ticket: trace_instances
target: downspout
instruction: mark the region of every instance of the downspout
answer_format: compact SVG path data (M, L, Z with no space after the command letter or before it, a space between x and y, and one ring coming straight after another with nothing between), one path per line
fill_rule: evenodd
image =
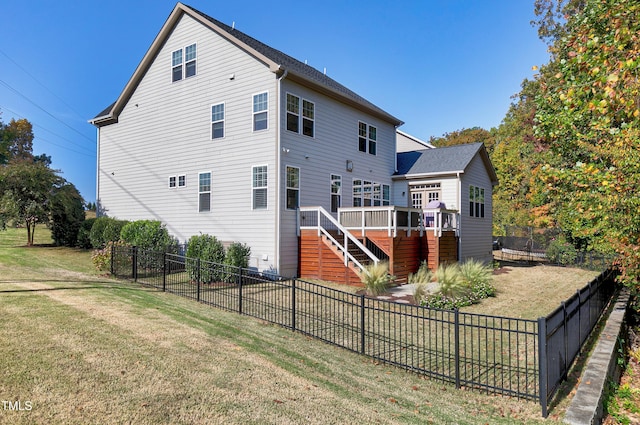
M288 74L288 70L285 69L282 75L277 79L276 102L276 153L275 157L276 177L276 202L275 239L275 246L276 250L275 255L275 264L279 274L281 273L280 252L280 233L281 207L280 166L281 144L281 127L280 116L281 81L286 78Z
M96 211L96 216L100 217L101 205L97 203L100 202L99 190L100 186L100 131L100 127L97 127L97 139L96 137L97 142L96 153L97 151L96 158L96 197L95 201Z
M458 237L459 235L457 251L458 249L458 259L459 263L462 259L461 257L462 251L461 249L462 245L462 218L463 210L461 198L461 191L462 187L461 183L460 172L456 172L457 178L458 188L457 192L459 216L458 219Z

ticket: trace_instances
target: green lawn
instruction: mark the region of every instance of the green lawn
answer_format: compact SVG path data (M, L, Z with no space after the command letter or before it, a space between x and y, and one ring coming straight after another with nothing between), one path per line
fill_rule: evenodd
M543 422L537 403L467 391L378 363L370 359L254 319L221 311L195 302L134 284L99 276L91 267L90 252L52 247L45 228L37 228L35 247L25 248L26 232L23 228L0 232L0 400L29 402L30 410L6 410L0 404L0 423L72 423L136 423L323 424L405 423L464 424L558 423L559 410Z

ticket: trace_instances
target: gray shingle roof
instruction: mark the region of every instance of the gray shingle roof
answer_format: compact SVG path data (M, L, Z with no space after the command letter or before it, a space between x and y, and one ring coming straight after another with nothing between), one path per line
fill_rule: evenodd
M463 172L477 153L483 147L483 143L473 143L430 149L400 153L397 154L398 168L396 175L431 174L441 174L457 172Z

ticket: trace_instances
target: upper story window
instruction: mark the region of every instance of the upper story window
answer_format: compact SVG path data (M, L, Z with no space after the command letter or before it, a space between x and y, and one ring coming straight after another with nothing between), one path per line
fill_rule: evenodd
M185 187L186 185L186 175L179 175L178 178L178 187Z
M300 97L287 93L287 121L286 123L288 131L300 133L302 129L302 134L310 137L314 137L315 117L315 104L303 98L302 102ZM301 104L302 103L302 112L300 109Z
M359 151L364 152L368 152L369 154L376 155L377 153L377 128L373 126L367 124L363 122L358 122L358 131L359 135L358 140L358 145Z
M174 82L196 75L196 45L195 43L188 46L183 49L179 49L172 52L172 81Z
M479 187L471 185L469 188L469 213L471 217L484 218L485 214L485 192L484 188Z
M299 206L300 177L300 168L287 166L286 169L286 209L297 209Z
M225 106L223 102L220 104L216 104L211 107L211 122L212 120L211 129L211 139L224 138L224 110Z
M169 188L175 188L177 183L176 178L176 176L170 176L169 179Z
M268 126L268 92L264 92L253 96L253 131L265 130Z
M252 169L252 209L267 209L267 166L265 165L263 166L254 166Z

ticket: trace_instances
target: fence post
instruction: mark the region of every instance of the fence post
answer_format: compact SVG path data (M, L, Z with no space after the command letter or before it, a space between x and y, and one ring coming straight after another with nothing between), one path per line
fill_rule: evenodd
M456 308L454 311L454 346L455 351L454 355L455 363L455 384L458 389L461 387L460 382L460 332L459 325L460 327L459 318L459 310Z
M292 283L291 290L292 288L291 301L291 327L294 332L296 329L296 278L292 278Z
M197 286L197 298L199 302L200 295L200 291L201 271L201 259L199 258L196 259L197 278L196 282Z
M568 375L568 370L570 362L569 359L569 332L567 320L567 312L566 303L563 301L561 304L563 312L563 323L564 345L564 364L562 365L563 369L563 379L566 379ZM578 305L578 326L580 326L580 312L581 308L579 291L577 291ZM580 338L580 328L578 332Z
M110 265L110 269L111 275L114 275L114 259L116 254L115 243L112 243L111 246L111 252Z
M137 274L138 252L138 248L137 246L133 246L132 265L132 277L135 283L137 280Z
M547 396L547 347L546 324L546 318L542 317L538 319L538 354L539 368L538 375L539 397L542 411L542 415L545 419L548 415Z
M167 252L163 253L163 271L162 290L164 292L166 292L166 287L167 267Z
M238 276L239 276L238 283L238 313L242 315L243 309L243 283L242 268L238 267L239 271Z
M360 321L361 331L360 352L362 354L366 354L365 351L365 296L366 295L362 294L360 295L361 301L361 314Z

